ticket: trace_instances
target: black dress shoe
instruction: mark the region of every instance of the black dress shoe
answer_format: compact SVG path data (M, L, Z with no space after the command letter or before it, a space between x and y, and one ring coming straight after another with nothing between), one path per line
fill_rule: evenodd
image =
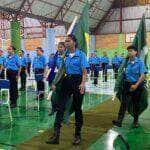
M56 111L52 109L49 113L48 115L50 116L54 115L54 114Z
M75 135L75 137L73 139L72 144L75 145L79 145L81 142L81 136L79 135Z
M17 104L12 104L11 103L10 108L16 108L17 106Z
M134 122L133 124L133 128L138 128L139 127L139 123L138 122Z
M47 140L46 143L49 144L59 144L59 135L54 133L55 134L51 137L49 137L51 138Z
M114 125L118 127L122 127L122 123L118 120L114 120L112 121L113 125Z

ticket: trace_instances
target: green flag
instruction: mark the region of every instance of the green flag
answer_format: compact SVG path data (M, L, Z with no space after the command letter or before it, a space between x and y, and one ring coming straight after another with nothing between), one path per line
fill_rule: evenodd
M141 19L139 26L134 39L132 45L136 47L138 50L139 54L141 58L144 62L146 66L147 68L147 65L148 67L147 62L148 48L146 46L147 42L146 44L146 27L145 18L145 14L144 14Z
M72 32L75 36L77 39L78 45L78 49L82 50L83 51L87 54L87 52L89 49L89 40L90 42L89 38L90 40L89 35L89 6L88 2L87 2L82 12L82 14L78 22L75 26Z
M16 21L13 21L10 23L11 27L11 43L16 49L15 53L18 53L21 49L21 44L20 29L20 22Z

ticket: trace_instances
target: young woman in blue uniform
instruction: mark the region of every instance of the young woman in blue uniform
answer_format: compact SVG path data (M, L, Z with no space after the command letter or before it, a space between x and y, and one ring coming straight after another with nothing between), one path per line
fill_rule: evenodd
M119 56L117 55L117 51L116 53L115 51L114 56L112 59L112 65L114 73L115 79L116 79L118 74L118 70L121 64L121 60Z
M5 65L7 78L10 82L10 99L11 105L10 103L11 108L13 108L17 107L18 90L18 78L20 75L21 67L21 63L20 59L18 55L14 54L15 50L16 50L14 46L12 46L12 45L8 47L8 54L5 60L4 67Z
M57 51L51 60L49 61L48 66L50 70L50 72L48 76L49 86L51 86L53 79L54 79L57 72L60 68L63 60L62 55L64 54L65 50L65 43L63 42L59 42L58 45L58 49ZM56 112L57 108L57 100L56 102L53 98L54 94L51 98L52 106L51 113L50 111L49 115L52 115ZM59 90L58 88L57 90Z
M42 48L41 47L37 47L37 51L35 52L37 52L37 56L34 58L33 63L33 70L35 74L35 79L37 83L37 88L38 94L41 93L39 97L41 99L45 98L44 97L44 80L43 82L44 78L45 71L46 65L46 59L44 55L43 54L44 52Z
M137 58L138 51L134 46L130 46L127 48L128 52L128 56L126 66L124 69L124 77L122 95L122 100L120 108L118 115L118 119L117 120L113 120L113 124L119 127L123 126L122 125L122 122L126 111L129 106L130 101L132 101L133 105L133 111L134 119L133 123L134 127L138 127L138 117L140 105L139 102L140 96L142 92L142 89L144 85L144 81L146 72L147 72L145 68L144 62L138 57Z
M54 79L56 74L58 70L61 66L62 60L62 56L65 51L65 47L64 42L59 42L58 45L58 49L56 53L52 55L54 56L50 57L48 64L48 67L50 70L48 77L49 86L51 86L53 79Z
M75 134L72 143L75 145L79 144L81 141L81 130L83 122L82 110L82 106L83 98L85 90L85 84L87 73L87 69L86 69L88 66L86 55L81 51L77 49L77 43L76 39L73 35L69 35L66 39L65 45L67 50L70 53L66 56L65 61L65 67L66 75L63 80L62 83L63 87L61 91L61 99L59 102L59 106L56 115L54 126L54 135L45 143L52 144L59 144L59 140L61 124L63 120L64 113L66 105L71 95L73 95L73 108L75 112ZM55 89L55 85L52 85L53 89Z

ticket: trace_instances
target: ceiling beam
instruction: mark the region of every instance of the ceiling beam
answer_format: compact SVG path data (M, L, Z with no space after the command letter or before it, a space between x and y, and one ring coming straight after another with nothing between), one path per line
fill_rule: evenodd
M51 22L59 25L60 24L69 25L69 23L67 22L56 20L52 18L49 18L34 14L30 13L27 13L22 11L18 12L19 11L9 8L7 8L0 6L0 12L2 12L10 14L10 15L13 14L13 15L19 13L19 14L25 16L23 17L27 17L36 19L49 23L47 22Z
M2 6L6 7L16 3L17 2L21 0L16 0L14 1L13 1L9 3L7 3L4 5Z
M25 4L27 0L23 0L23 1L20 6L18 10L18 11L22 11L20 10L24 7L24 3Z
M100 8L96 5L95 4L97 1L100 2L100 0L93 0L93 1L90 5L90 10L92 6L95 5L94 7L99 10L104 12L108 12L107 11ZM77 0L83 3L87 3L83 0ZM101 1L102 1L103 0L101 0Z
M95 29L94 30L94 34L97 34L98 30L99 30L100 26L104 25L105 23L112 14L113 13L113 9L112 8L115 1L116 0L113 0L111 3L111 5L109 9L106 14L102 17L102 20L101 18ZM110 2L110 1L109 0L109 2Z
M63 20L66 14L67 13L74 2L74 0L65 0L64 2L58 11L54 18L55 19Z

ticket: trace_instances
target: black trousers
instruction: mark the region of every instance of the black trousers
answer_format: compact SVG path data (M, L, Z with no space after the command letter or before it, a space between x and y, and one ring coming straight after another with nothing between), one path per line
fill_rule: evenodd
M91 79L92 80L93 80L94 74L94 66L95 65L91 64L90 65L91 77L90 75Z
M128 82L124 82L123 88L122 99L121 105L120 107L119 114L117 115L121 116L119 117L123 119L126 111L129 105L129 102L132 101L133 101L133 106L134 120L137 121L138 121L139 108L140 108L139 100L141 93L141 86L139 87L134 91L130 91L130 86L131 88L132 83Z
M113 63L113 67L114 75L115 79L117 79L118 73L118 67L116 67Z
M4 70L2 70L0 74L0 79L4 79L5 74L4 76Z
M28 62L27 65L27 72L29 75L30 77L30 74L31 62Z
M40 75L39 78L38 76L36 80L37 84L37 88L38 92L43 91L44 91L45 87L44 89L44 80L43 82L44 74L44 69L35 69L35 77L36 75ZM40 97L43 97L44 94L41 94ZM43 77L41 76L43 73Z
M95 65L94 66L94 85L97 85L98 83L99 70L99 64Z
M79 75L75 76L71 75L73 76L67 76L63 79L62 83L63 87L61 91L61 100L59 101L58 108L55 120L54 127L57 132L60 132L61 124L63 120L64 113L66 106L67 103L71 95L73 94L73 108L75 112L75 123L76 129L80 132L82 127L83 121L82 108L82 103L84 94L81 94L79 88L80 83L81 85L82 77Z
M10 95L10 100L11 104L17 104L18 92L18 80L17 82L18 78L17 80L18 72L19 71L15 71L13 70L7 69L6 73L7 75L7 79L8 79L10 83L10 87L9 91Z
M21 80L21 88L24 89L26 88L26 67L22 67L21 70L20 74Z
M109 64L105 63L102 63L103 76L103 82L107 82L107 65Z

